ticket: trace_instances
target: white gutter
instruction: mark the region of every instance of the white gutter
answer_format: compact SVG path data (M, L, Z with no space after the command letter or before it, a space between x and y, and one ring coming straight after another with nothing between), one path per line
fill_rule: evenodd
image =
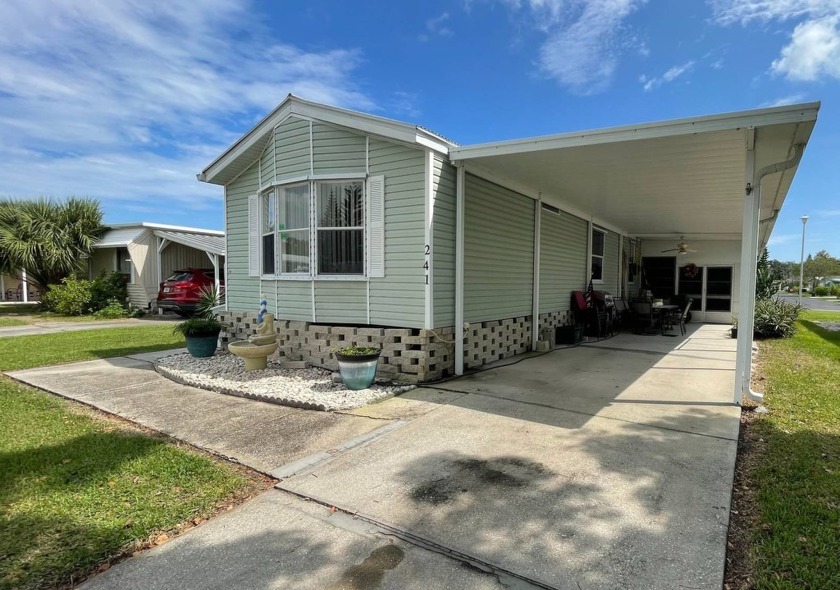
M752 178L752 182L746 182L741 259L740 296L738 319L739 326L736 353L735 405L740 405L742 396L761 403L765 396L750 389L751 382L753 329L755 313L756 266L758 255L758 233L760 222L759 215L761 195L761 182L768 175L785 171L796 166L800 162L804 149L804 144L795 144L794 155L788 160L769 165L754 173L755 150L748 150L746 178Z

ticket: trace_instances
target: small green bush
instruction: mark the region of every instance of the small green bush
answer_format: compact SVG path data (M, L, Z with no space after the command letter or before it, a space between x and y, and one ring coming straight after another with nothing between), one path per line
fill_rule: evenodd
M816 296L822 296L820 297L828 296L830 293L830 288L828 287L822 286L818 286L814 288L813 293Z
M201 337L214 335L217 336L223 327L221 323L215 319L211 318L204 318L194 317L177 324L173 325L173 334L180 334L191 337Z
M51 285L43 296L42 303L48 310L63 315L82 315L89 312L89 305L91 297L91 281L77 279L74 275L62 279L61 284Z
M129 317L132 315L129 309L115 299L112 299L106 306L94 312L94 316L99 319L119 319Z
M786 338L792 336L795 330L795 322L802 309L799 305L790 303L776 298L757 299L755 310L754 333L756 337L773 338Z
M95 312L110 306L114 300L123 305L128 297L126 282L124 275L116 272L107 273L103 272L91 282L91 296L89 304L89 308Z

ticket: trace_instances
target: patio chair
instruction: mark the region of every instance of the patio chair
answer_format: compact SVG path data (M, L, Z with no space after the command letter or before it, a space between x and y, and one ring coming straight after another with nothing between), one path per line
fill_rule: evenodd
M687 331L686 324L687 318L691 309L694 299L692 298L688 298L685 306L679 314L679 318L676 318L676 322L679 326L681 335L685 335Z
M648 302L638 302L633 304L633 333L638 334L650 334L654 324L652 303Z
M625 329L632 325L632 317L631 311L626 301L623 297L614 299L615 323L617 328Z

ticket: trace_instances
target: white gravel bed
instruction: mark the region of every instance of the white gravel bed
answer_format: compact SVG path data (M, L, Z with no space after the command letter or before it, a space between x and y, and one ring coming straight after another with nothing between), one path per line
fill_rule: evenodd
M243 360L229 353L219 353L209 358L195 358L185 353L160 358L156 364L156 370L162 375L179 383L217 392L295 407L325 411L346 410L366 405L413 389L415 385L374 385L367 389L354 391L346 388L342 382L333 382L333 372L318 368L296 369L283 369L276 360L269 358L267 370L245 372Z

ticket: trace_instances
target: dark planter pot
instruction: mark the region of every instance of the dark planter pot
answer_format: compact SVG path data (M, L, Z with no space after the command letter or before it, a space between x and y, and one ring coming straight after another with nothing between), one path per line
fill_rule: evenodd
M220 331L213 333L205 333L185 336L186 346L191 356L198 358L204 358L213 356L216 350Z
M342 380L347 388L353 390L359 390L368 388L372 384L375 378L380 352L368 355L349 356L335 352L334 354L339 364L339 368Z
M737 338L738 332L738 328L736 327L732 327L731 330L731 337L733 338Z

